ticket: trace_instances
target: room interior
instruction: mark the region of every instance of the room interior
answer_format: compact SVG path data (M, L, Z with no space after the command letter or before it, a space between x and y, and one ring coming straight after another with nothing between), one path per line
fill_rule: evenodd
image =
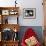
M26 31L28 28L32 28L33 30L37 35L38 39L41 44L41 46L46 46L46 0L8 0L10 1L6 0L0 0L0 46L23 46L21 45L22 41L22 40ZM40 46L40 45L39 44L39 46Z

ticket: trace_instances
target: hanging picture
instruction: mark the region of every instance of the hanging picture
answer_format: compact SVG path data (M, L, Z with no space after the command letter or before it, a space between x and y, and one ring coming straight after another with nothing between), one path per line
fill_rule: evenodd
M9 10L2 10L2 15L9 15Z
M24 18L27 18L32 19L36 18L36 8L25 8L23 9L24 13Z

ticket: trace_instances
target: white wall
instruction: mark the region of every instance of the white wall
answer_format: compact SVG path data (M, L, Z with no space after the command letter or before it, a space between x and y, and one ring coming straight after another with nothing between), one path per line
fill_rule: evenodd
M19 13L20 11L19 15L20 14L19 20L19 24L22 26L43 26L43 11L42 0L17 0L18 5L16 5L20 7ZM23 8L36 8L36 18L34 19L24 19L23 16ZM14 1L16 0L8 0L10 1L6 0L0 0L0 6L2 7L6 6L4 7L9 6L15 6L15 5Z
M27 8L36 8L36 19L24 19L23 16L23 10L21 10L22 12L21 11L20 21L21 25L22 25L26 26L24 25L29 26L43 26L43 11L42 0L24 0L21 5L23 7L20 9Z

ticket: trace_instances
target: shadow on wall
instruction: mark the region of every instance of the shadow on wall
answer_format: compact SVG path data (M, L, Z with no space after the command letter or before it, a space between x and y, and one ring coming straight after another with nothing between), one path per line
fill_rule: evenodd
M20 43L22 39L26 30L29 28L31 28L35 31L40 42L43 43L43 31L41 26L21 26L20 29L19 33L19 37Z

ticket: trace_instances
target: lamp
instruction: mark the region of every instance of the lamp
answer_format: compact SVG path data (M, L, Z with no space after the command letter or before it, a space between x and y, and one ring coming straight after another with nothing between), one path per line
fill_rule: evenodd
M15 27L14 32L17 32L17 29Z
M15 8L17 3L16 1L18 0L15 0Z

